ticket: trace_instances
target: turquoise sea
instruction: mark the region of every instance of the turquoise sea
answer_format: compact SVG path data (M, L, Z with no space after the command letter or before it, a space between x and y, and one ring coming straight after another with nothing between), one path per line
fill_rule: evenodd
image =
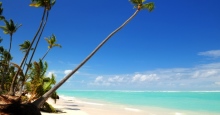
M96 100L118 104L137 106L148 107L156 107L170 109L184 110L188 111L209 112L220 113L220 91L168 91L77 91L63 90L59 90L58 93L60 95L78 98Z

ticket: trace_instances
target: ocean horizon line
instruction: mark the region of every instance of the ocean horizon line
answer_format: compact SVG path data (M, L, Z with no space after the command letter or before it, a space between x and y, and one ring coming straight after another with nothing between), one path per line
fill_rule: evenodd
M220 92L220 90L210 90L212 91L204 90L190 90L192 91L188 90L189 91L185 90L72 90L60 89L56 91L59 91L57 92L62 91L91 91L92 92L93 91L110 92L110 91L115 92Z

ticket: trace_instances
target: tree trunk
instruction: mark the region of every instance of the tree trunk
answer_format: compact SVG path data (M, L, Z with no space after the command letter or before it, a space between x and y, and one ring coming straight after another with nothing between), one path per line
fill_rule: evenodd
M41 22L37 32L34 37L25 55L23 59L22 60L21 65L20 63L20 67L21 69L23 65L25 60L27 57L31 48L32 48L32 46L37 37L37 36L39 33L41 29L43 24L46 11L46 9L44 9L44 10ZM10 88L9 95L13 96L14 94L15 96L14 88L15 82L17 78L20 71L20 69L18 69L18 70L13 78Z
M61 86L81 67L97 52L111 37L126 25L131 19L135 17L139 10L136 10L134 14L128 19L119 27L111 33L96 47L82 62L73 70L66 76L57 84L51 89L47 92L41 97L33 102L33 104L37 106L38 108L42 106L43 104L52 94L54 92Z
M36 50L39 42L44 29L48 19L49 11L47 11L47 14L46 19L42 28L41 32L39 36L36 44L34 50L28 63L28 65L32 63L31 62L35 53ZM26 76L26 74L29 69L30 68L27 68L25 74Z
M10 52L12 44L12 34L10 34L10 42L9 51L9 55L10 53Z
M49 48L43 57L43 58L40 59L43 60L46 56L50 50L50 48Z

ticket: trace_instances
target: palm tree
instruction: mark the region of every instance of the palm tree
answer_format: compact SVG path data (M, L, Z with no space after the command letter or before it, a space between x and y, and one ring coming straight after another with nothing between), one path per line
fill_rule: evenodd
M8 61L9 62L12 58L9 52L2 47L0 47L0 59L1 57L0 62L0 74L1 78L0 91L3 91L5 89L4 86L5 84L6 86L6 79L8 79L11 73L12 75L12 72L10 70L11 66L10 68Z
M131 3L133 3L135 8L137 9L131 17L127 19L124 23L111 33L94 49L79 65L66 76L57 84L50 90L41 97L35 101L33 103L38 107L42 106L43 103L49 98L51 94L55 91L64 83L81 67L98 51L111 37L121 29L132 19L133 19L140 10L145 9L149 10L151 12L154 8L154 3L150 2L149 3L145 3L144 4L145 0L130 0Z
M44 10L40 25L37 31L37 32L34 37L31 43L31 44L22 60L21 65L20 63L20 67L21 69L25 61L28 56L31 49L40 31L41 31L41 33L39 37L37 38L40 39L40 37L44 29L45 24L46 26L47 19L49 14L49 10L51 10L51 8L55 3L56 0L50 1L52 0L32 0L32 4L31 2L30 6L37 7L44 7ZM20 71L20 69L19 69L13 78L12 85L12 86L9 92L10 93L8 94L13 96L16 93L13 90L15 80L16 80L18 75ZM29 61L31 63L32 58L36 49L38 43L37 41L36 46L32 55ZM44 21L45 16L46 14L46 21ZM43 25L44 23L44 26Z
M18 25L17 24L15 25L13 21L13 20L10 19L9 23L7 20L4 20L5 24L5 26L0 26L0 27L3 31L5 34L9 34L10 36L10 40L9 53L10 53L12 41L12 37L13 35L21 25L22 24Z
M22 94L22 90L26 80L30 77L28 76L27 75L27 71L26 71L23 76L20 77L19 81L21 82L19 90L19 93ZM20 50L25 53L26 53L28 49L30 46L30 41L26 40L26 41L23 42L25 43L18 45L20 46ZM29 68L31 67L30 63L29 66L26 61L27 61L27 59L26 57L25 64L27 64L27 68ZM26 66L23 66L22 70L24 70L24 67ZM30 49L33 50L33 48ZM29 69L25 69L27 70Z
M37 43L35 45L34 52L33 50L32 55L29 61L29 65L30 64L37 48L39 42L42 34L44 30L44 28L47 22L49 14L49 10L50 11L52 6L55 4L56 0L50 1L52 0L32 0L32 4L31 2L30 6L37 7L43 7L45 12L43 13L45 13L44 16L46 13L46 19L45 20L39 36L38 37Z
M59 48L63 47L59 44L56 44L56 37L53 33L52 36L48 38L45 38L45 39L49 45L48 48L47 52L45 54L42 59L43 60L51 49L51 48L56 47L61 47Z
M3 10L2 6L2 2L0 2L0 20L4 20L5 18L6 17L2 16Z

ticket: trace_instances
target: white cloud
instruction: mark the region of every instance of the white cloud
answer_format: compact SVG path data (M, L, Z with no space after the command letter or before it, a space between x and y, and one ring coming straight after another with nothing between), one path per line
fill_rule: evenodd
M96 83L101 82L103 82L103 77L102 76L98 76L95 80Z
M65 70L64 73L65 75L69 74L72 70Z
M122 87L127 88L134 88L157 89L182 89L199 89L208 88L212 89L214 88L219 89L216 87L220 86L220 82L215 82L220 80L220 63L212 63L210 64L199 65L191 68L176 68L164 69L160 69L149 71L123 75L105 75L99 76L93 79L89 84L92 85L104 86L113 87L113 86L118 88ZM215 83L215 85L212 84Z
M137 74L132 77L132 82L141 82L150 81L154 81L159 79L159 76L158 78L156 74L151 74L147 75L143 74Z
M211 57L215 58L219 58L220 56L220 50L209 50L211 51L199 52L198 55L199 55Z
M194 78L203 77L213 77L220 74L220 70L218 69L209 69L205 70L199 70L195 71L192 77Z
M124 78L124 77L115 76L115 77L108 78L108 82L123 82Z

